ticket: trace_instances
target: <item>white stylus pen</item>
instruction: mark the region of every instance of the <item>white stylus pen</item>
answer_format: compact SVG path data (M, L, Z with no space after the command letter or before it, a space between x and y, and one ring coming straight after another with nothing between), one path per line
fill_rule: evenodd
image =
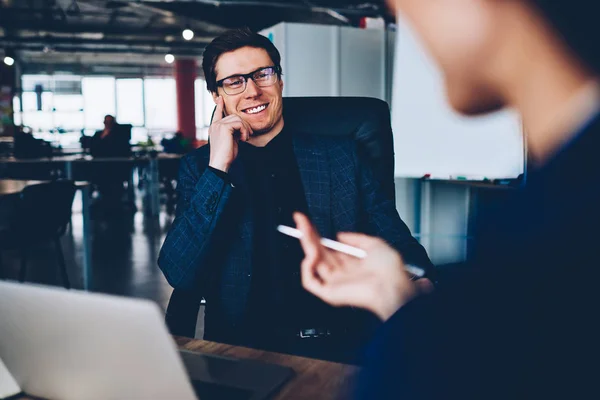
M340 242L325 238L321 238L320 242L324 247L350 255L361 259L367 257L367 251ZM286 235L299 239L302 237L302 233L298 229L283 225L279 225L277 228L278 231ZM405 265L406 271L417 277L422 277L426 274L423 269L412 265Z

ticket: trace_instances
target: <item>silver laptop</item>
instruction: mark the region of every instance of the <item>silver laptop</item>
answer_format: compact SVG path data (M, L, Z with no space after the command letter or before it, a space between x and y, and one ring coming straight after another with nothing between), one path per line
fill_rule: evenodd
M101 400L118 399L196 399L198 395L203 400L220 399L251 400L267 398L293 375L293 371L285 367L254 361L234 359L188 352L179 353L176 345L165 326L162 313L155 303L148 301L31 285L0 282L0 375L7 379L0 378L0 397L11 395L10 390L2 392L2 383L6 380L5 388L10 388L10 381L27 395L56 400L95 399Z

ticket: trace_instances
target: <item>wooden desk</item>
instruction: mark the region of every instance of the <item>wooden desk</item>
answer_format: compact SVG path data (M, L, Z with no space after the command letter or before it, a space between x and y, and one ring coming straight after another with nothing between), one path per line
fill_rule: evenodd
M276 353L212 342L179 337L174 337L180 348L210 354L239 358L258 360L289 367L296 371L294 375L271 400L287 400L324 399L331 400L352 398L352 389L360 369L359 367L300 357ZM17 400L43 400L23 395Z
M27 186L49 182L50 181L28 180L0 179L0 196L5 196L17 194L21 192ZM81 181L77 181L75 184L76 188L80 190L87 186L90 186L88 182Z
M0 196L7 196L14 195L19 193L27 186L45 182L43 181L17 180L0 179Z
M295 371L295 376L283 386L279 392L273 397L274 400L291 399L347 399L352 397L352 390L359 372L360 368L356 366L342 364L259 350L200 340L178 337L174 337L180 348L200 352L237 358L258 360L289 367Z

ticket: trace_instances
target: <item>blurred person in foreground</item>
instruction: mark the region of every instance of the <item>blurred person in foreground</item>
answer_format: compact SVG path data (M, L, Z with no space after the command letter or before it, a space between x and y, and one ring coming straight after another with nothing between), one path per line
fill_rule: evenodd
M324 249L306 216L295 214L297 225L304 232L302 275L305 288L333 305L367 308L386 321L371 344L368 366L358 390L358 398L445 399L558 399L600 398L597 376L599 330L596 316L600 305L598 245L598 228L600 224L600 165L597 161L600 150L600 98L597 77L600 67L600 51L596 43L600 29L597 19L598 4L587 0L398 0L389 4L412 24L444 72L448 100L456 110L466 115L477 115L512 106L521 113L526 133L530 169L525 187L515 193L510 201L495 205L481 215L476 231L473 255L465 264L446 268L434 290L430 282L413 282L397 267L403 265L402 256L378 239L358 234L341 234L340 241L365 249L369 257L360 260Z

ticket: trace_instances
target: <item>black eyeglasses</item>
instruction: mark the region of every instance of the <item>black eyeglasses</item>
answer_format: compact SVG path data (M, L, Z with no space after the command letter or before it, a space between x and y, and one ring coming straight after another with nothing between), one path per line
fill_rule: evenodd
M262 87L267 87L273 85L278 81L281 71L279 66L271 66L269 67L264 67L249 73L229 76L216 82L217 87L222 87L225 93L229 95L235 95L244 92L246 89L248 79L252 79L257 86Z

